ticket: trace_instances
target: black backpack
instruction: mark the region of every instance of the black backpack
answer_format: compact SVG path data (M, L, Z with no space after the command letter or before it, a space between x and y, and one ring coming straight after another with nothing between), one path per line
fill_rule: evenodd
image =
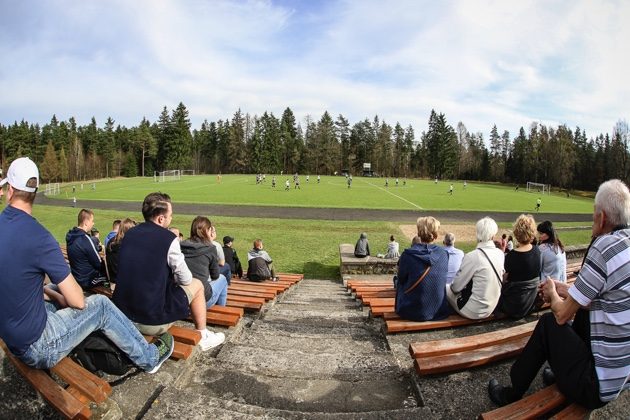
M73 358L79 362L86 369L94 373L102 372L115 375L123 375L135 366L127 356L110 340L101 331L95 331L85 338L73 351Z

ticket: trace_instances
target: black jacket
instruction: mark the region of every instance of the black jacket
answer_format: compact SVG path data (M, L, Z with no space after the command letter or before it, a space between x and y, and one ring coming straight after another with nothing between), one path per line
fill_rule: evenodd
M209 283L210 280L216 280L220 275L217 255L215 247L213 245L188 239L180 243L181 250L185 257L186 263L194 278L198 279L203 283L205 299L207 302L212 296L212 290Z

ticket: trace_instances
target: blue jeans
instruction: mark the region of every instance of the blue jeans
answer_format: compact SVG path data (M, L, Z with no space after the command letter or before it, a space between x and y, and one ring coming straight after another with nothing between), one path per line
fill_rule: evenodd
M225 263L224 266L220 266L220 274L224 275L227 281L227 284L230 284L232 275L231 268L229 264Z
M227 288L228 284L225 276L221 274L217 280L210 281L210 285L212 289L212 294L211 298L207 302L207 307L208 309L214 305L214 304L218 304L220 306L226 306L227 300Z
M27 365L37 368L50 368L57 364L61 359L67 355L93 331L100 330L123 352L128 356L131 361L143 370L151 370L158 362L158 354L157 347L147 342L127 317L106 297L101 295L93 295L85 298L85 306L84 310L69 308L57 309L54 304L46 301L47 323L39 339L31 345L20 359Z

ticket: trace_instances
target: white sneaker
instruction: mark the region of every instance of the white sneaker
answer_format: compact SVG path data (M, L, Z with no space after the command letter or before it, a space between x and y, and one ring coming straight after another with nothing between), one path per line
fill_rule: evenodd
M216 333L205 329L201 331L201 339L199 343L198 343L202 351L206 351L217 346L221 344L225 341L225 336L222 332Z

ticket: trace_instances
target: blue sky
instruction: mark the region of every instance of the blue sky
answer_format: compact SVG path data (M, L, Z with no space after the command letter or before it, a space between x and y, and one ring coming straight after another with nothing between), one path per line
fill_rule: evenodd
M431 108L443 113L454 128L461 120L469 131L488 134L493 124L515 136L522 125L527 129L532 122L585 128L589 136L610 132L618 119L630 120L630 84L626 75L630 68L630 1L473 1L373 1L369 0L237 1L167 0L28 0L20 1L0 0L0 123L9 124L16 120L47 123L53 114L63 121L74 115L79 124L87 124L93 115L101 127L108 116L126 126L137 125L144 116L155 122L164 105L172 110L181 100L188 108L194 129L204 120L230 119L237 109L255 116L269 110L279 117L288 105L302 124L307 116L317 121L326 110L334 117L342 113L352 123L377 115L389 124L413 125L418 136L426 127Z

